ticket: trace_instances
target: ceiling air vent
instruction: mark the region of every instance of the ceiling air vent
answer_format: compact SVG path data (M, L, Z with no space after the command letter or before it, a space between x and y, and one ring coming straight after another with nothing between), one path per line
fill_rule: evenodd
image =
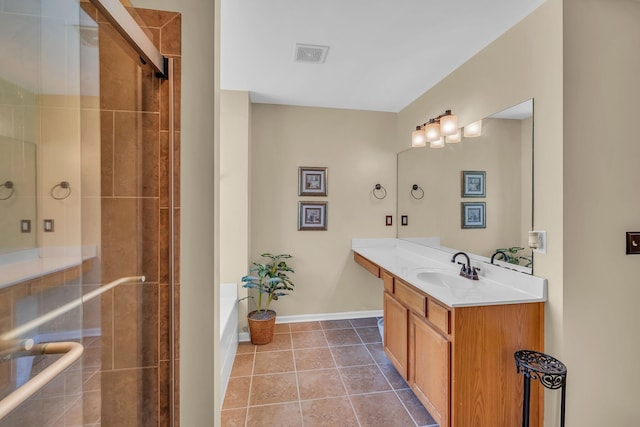
M295 47L294 56L294 62L320 64L324 63L330 46L313 45L303 44L296 43Z

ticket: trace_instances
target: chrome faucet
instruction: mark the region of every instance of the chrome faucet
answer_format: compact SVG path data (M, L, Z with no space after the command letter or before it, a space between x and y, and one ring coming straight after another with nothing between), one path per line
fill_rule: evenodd
M451 262L454 263L456 262L456 258L460 255L464 256L466 259L466 264L460 262L457 263L461 265L460 276L473 280L480 280L477 273L480 269L477 267L472 267L470 263L470 258L466 253L462 252L456 252L452 257Z
M497 255L501 254L503 258L503 261L508 262L509 258L507 254L503 251L501 250L497 250L491 257L490 263L493 264L494 264L494 260Z

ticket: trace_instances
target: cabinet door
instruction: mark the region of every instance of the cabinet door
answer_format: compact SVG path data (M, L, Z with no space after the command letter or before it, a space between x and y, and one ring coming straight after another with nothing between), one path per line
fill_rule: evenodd
M411 314L410 323L409 348L410 384L425 407L441 427L447 427L449 423L450 391L450 342L425 321L416 315Z
M408 345L407 341L408 323L408 311L403 305L398 302L389 294L385 292L384 295L384 346L385 352L403 378L407 380L407 367Z

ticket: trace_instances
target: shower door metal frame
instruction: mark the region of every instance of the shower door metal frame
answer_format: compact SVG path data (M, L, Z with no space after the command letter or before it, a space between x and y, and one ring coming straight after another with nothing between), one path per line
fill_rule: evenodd
M89 0L117 30L138 53L144 61L150 64L155 70L159 78L168 79L169 73L168 59L164 57L119 0Z

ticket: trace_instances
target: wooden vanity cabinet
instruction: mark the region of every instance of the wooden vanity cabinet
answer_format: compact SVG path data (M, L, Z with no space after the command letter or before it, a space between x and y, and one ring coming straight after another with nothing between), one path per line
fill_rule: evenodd
M450 402L450 352L451 344L449 340L443 336L420 316L411 313L409 323L409 383L418 397L432 416L439 426L448 426L448 418Z
M384 333L383 343L385 352L401 376L406 380L408 376L407 363L408 365L408 328L409 310L405 307L389 294L385 291L384 298Z
M522 375L517 373L513 355L519 349L543 350L543 303L531 303L462 307L449 307L380 267L377 271L370 261L363 258L367 263L368 270L376 272L384 283L384 351L440 427L485 427L521 425L523 403ZM531 383L530 426L541 426L543 419L543 390L536 381Z

